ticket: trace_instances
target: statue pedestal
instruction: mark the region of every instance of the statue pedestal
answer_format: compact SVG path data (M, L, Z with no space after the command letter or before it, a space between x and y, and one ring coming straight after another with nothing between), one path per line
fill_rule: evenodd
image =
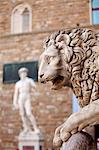
M30 132L24 133L20 133L18 140L19 140L19 150L44 150L44 139L41 133L37 133L32 131Z

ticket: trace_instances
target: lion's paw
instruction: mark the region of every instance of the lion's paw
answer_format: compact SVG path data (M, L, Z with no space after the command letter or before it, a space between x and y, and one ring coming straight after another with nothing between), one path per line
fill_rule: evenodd
M57 147L61 147L63 142L59 136L54 136L53 143L54 146Z
M60 135L61 140L64 142L65 142L71 137L71 133L69 132L61 132Z
M62 141L60 137L60 131L62 127L63 126L60 126L56 128L54 137L53 141L53 145L57 147L61 147L62 143Z

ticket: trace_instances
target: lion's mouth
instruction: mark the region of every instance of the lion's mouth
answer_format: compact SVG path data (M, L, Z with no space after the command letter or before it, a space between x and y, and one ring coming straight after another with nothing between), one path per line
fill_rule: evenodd
M61 88L64 84L64 77L59 75L60 76L58 76L52 80L53 86L52 84L52 89L56 90Z

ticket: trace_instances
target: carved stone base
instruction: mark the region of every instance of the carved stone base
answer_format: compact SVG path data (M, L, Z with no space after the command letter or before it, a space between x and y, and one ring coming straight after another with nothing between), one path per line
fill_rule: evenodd
M37 133L32 131L26 133L22 132L24 133L20 133L18 140L19 140L19 147L18 145L19 149L20 150L44 150L44 139L42 134L41 133Z

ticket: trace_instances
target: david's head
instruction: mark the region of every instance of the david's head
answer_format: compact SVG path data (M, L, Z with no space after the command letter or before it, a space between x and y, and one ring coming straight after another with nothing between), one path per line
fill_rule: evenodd
M28 69L24 67L23 67L19 69L18 72L20 79L23 79L27 77L28 73Z

